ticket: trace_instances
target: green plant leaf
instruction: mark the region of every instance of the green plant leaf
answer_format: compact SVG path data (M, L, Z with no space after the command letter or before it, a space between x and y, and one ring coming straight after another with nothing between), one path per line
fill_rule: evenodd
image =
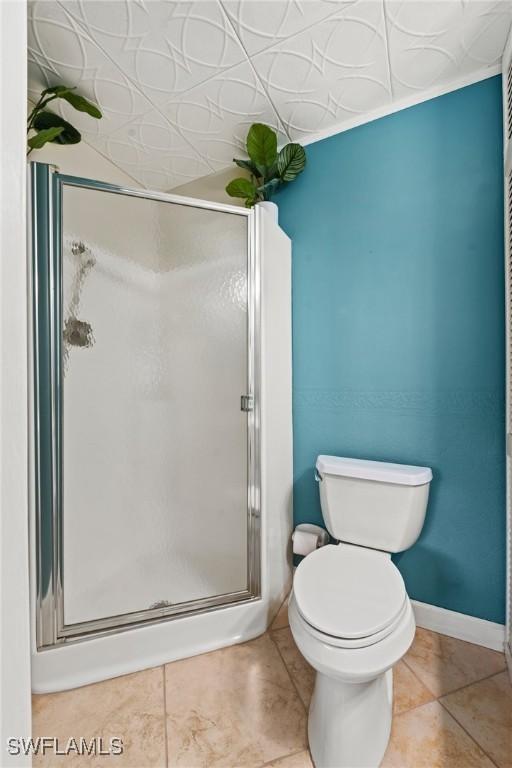
M55 127L44 129L28 139L27 144L32 149L39 149L48 142L53 142L65 129L61 126L59 127Z
M226 192L232 197L254 199L257 197L258 191L255 185L247 179L241 177L233 180L226 186Z
M260 123L256 123L251 126L247 136L247 151L250 158L262 175L265 175L269 169L273 166L276 160L277 152L277 135L271 128L266 125Z
M303 171L306 163L306 154L304 148L300 145L295 143L291 143L283 147L279 153L277 160L277 167L279 175L282 180L287 182L292 181Z
M72 144L79 143L81 139L81 134L69 123L57 114L48 111L44 111L37 114L33 122L33 127L37 132L50 128L62 128L63 130L58 133L52 141L61 144Z
M57 95L65 100L78 111L87 113L92 117L99 119L102 117L102 113L98 107L83 97L75 93L69 89Z
M250 160L246 160L233 158L233 162L238 166L246 170L250 173L255 176L259 176L260 173L257 167Z
M259 195L262 200L270 200L275 191L280 187L282 183L279 178L275 178L258 187L258 191Z
M48 95L60 96L65 93L76 89L75 88L62 85L56 85L43 90L41 93L41 97Z

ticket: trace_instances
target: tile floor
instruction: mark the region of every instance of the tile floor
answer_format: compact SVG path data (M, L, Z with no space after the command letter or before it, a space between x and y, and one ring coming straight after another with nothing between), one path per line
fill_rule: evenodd
M33 697L34 736L57 736L64 741L71 737L122 736L125 748L122 756L109 758L55 757L50 754L35 759L34 766L94 766L194 768L312 768L306 741L306 715L314 679L312 670L299 654L288 627L286 604L280 611L267 634L247 643L70 691ZM418 628L414 645L394 670L394 719L391 741L381 766L387 768L512 768L512 692L502 654Z

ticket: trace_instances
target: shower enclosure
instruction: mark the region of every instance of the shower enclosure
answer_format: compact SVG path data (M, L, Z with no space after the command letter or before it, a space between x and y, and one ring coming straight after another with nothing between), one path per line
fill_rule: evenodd
M34 690L60 690L244 640L262 633L289 586L290 574L288 544L291 522L290 319L290 244L269 213L112 185L59 173L55 167L32 163L33 322L33 532Z

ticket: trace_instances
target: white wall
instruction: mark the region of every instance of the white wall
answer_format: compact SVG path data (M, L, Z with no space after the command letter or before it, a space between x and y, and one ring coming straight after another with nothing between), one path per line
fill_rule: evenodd
M173 194L179 194L185 196L234 205L244 206L244 200L230 197L225 191L226 185L233 179L239 177L248 177L248 174L238 167L234 166L192 181L174 188L171 190Z
M76 145L63 146L56 144L47 144L40 150L34 150L31 154L29 160L56 165L62 173L94 179L133 188L140 187L139 183L84 141ZM242 169L233 166L186 183L178 186L168 191L175 194L217 202L243 206L243 200L230 197L225 191L226 185L234 178L242 176L249 177ZM30 103L29 109L33 108Z
M133 188L141 187L135 180L94 149L83 140L80 144L72 145L47 144L40 150L34 150L30 155L29 160L56 165L62 173L84 177Z
M0 480L0 669L1 683L0 706L0 765L4 768L11 765L30 766L30 758L7 756L6 741L9 737L28 737L31 731L28 548L27 436L27 308L25 166L26 74L26 3L7 0L0 3L0 37L1 45L0 94L3 106L0 119L0 191L1 199L0 312L0 451L1 457Z
M261 253L261 398L262 492L266 566L264 570L267 578L270 615L274 614L290 590L292 569L291 537L293 522L293 453L292 384L291 241L283 231L275 225L272 213L258 205L255 212L258 218Z

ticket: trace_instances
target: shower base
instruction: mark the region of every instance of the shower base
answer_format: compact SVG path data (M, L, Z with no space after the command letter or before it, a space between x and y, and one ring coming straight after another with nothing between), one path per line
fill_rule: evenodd
M272 616L268 601L260 598L199 614L177 618L101 636L65 643L53 648L32 653L32 689L34 693L46 693L66 690L156 666L250 640L265 632ZM273 603L272 612L277 604Z

